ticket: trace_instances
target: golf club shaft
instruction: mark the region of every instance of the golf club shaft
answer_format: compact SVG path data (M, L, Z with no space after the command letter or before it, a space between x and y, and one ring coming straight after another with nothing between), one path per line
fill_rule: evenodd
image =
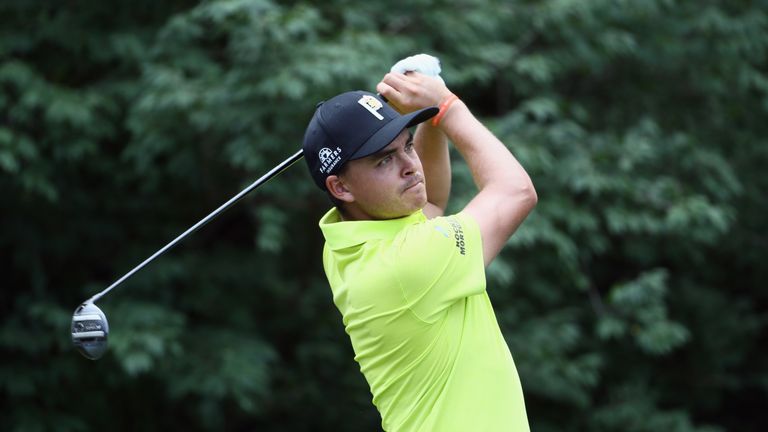
M137 266L131 270L108 287L84 302L84 304L93 303L99 299L156 258L174 246L180 241L206 224L211 220L240 200L246 195L261 185L288 168L303 157L303 150L299 150L293 155L272 169L250 185L191 227Z

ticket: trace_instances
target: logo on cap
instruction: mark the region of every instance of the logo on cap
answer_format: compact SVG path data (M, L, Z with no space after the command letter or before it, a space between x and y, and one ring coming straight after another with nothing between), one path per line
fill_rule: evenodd
M327 160L331 157L333 151L328 148L322 148L319 152L318 156L321 163L321 164L325 164Z
M334 151L329 148L325 147L318 152L318 158L320 162L320 166L319 171L324 174L328 173L337 165L341 158L341 148L337 147Z
M358 100L358 104L362 106L377 118L377 119L382 120L385 118L380 114L378 112L383 106L382 102L376 98L370 95L364 95Z

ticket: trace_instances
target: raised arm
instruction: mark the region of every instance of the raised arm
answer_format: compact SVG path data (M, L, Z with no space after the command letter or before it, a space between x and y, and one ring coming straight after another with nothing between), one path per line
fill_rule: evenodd
M472 215L479 224L483 241L484 259L486 266L496 257L509 238L535 206L538 198L530 177L509 150L483 125L475 118L463 102L455 101L442 119L440 125L467 162L479 192L463 210Z
M496 257L509 238L536 205L537 195L529 176L511 153L483 124L478 121L462 101L457 100L450 107L440 122L439 127L454 144L468 164L479 192L463 210L474 218L479 225L482 238L484 259L486 266ZM440 81L418 74L387 74L376 89L400 110L407 112L423 107L438 104L451 93Z
M451 171L449 153L446 136L440 128L431 125L429 121L420 124L417 128L414 138L414 145L423 167L427 192L428 204L424 209L425 215L429 218L438 217L444 214L449 198L451 187Z

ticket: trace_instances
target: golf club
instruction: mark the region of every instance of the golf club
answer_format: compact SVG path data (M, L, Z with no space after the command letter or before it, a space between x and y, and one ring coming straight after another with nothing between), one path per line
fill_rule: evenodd
M89 359L96 360L103 356L107 349L109 328L106 316L94 303L109 292L156 258L174 246L180 241L206 224L227 209L239 201L246 195L261 185L265 183L291 166L303 157L303 150L300 150L278 165L191 227L113 283L108 287L87 300L77 307L72 317L71 330L71 335L73 343L80 353Z

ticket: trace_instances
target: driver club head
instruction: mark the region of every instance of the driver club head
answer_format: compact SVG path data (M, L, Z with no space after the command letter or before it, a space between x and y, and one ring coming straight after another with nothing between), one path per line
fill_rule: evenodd
M100 359L107 350L109 329L105 314L93 303L87 302L80 305L75 311L72 318L71 332L73 343L80 353L88 359L95 360Z

